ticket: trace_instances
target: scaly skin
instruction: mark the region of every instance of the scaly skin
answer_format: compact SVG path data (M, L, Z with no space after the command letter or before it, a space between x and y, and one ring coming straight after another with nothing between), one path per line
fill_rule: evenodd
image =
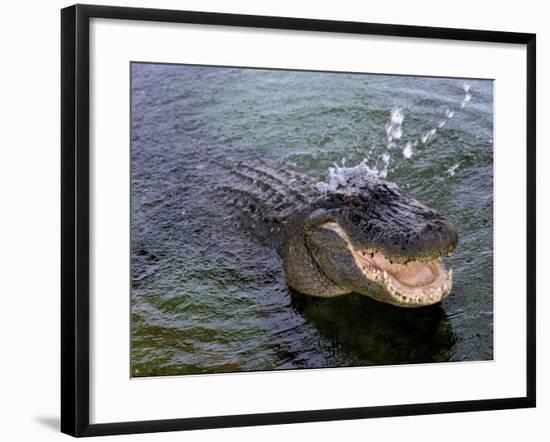
M341 189L328 193L322 193L315 190L306 177L298 177L304 182L299 186L292 185L296 178L290 179L288 198L285 198L285 179L289 180L289 176L282 176L266 166L262 167L241 164L230 170L249 186L245 188L231 188L242 197L247 196L247 211L265 222L269 219L283 235L279 249L288 285L301 293L319 297L334 297L356 292L380 301L403 307L418 307L440 302L450 293L452 285L452 272L446 272L439 257L449 253L457 246L458 234L439 213L423 205L391 183L374 178L365 178L361 186L351 189ZM260 193L254 187L262 186Z

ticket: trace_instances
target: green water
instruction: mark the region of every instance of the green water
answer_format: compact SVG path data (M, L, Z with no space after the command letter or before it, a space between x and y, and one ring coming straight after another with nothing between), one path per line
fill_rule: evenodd
M318 73L143 64L132 64L132 317L131 340L132 376L141 376L390 364L488 360L493 358L493 106L493 81L379 75ZM454 286L450 297L439 306L410 310L380 304L358 294L332 299L314 299L289 291L275 247L244 226L216 187L233 179L221 165L260 158L276 170L293 169L327 183L334 162L352 167L364 160L369 169L392 180L419 200L443 213L459 232L459 247L445 262L454 272ZM388 138L387 128L394 110L402 112L402 123L393 126L395 136Z

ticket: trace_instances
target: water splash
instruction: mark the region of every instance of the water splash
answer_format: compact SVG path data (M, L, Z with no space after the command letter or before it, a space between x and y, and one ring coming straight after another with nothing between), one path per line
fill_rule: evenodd
M456 170L458 169L459 165L459 163L456 163L447 170L448 175L452 177L453 176L456 174Z
M422 144L427 144L431 142L435 139L437 134L437 130L443 128L447 123L451 119L452 119L456 110L446 109L444 118L437 124L437 129L436 127L432 128L419 137ZM460 109L463 109L470 100L471 100L472 96L470 92L470 85L467 83L463 83L463 89L465 94L459 106Z
M367 160L363 159L360 163L352 167L346 167L345 160L343 160L341 165L335 163L333 166L328 168L328 176L326 181L317 182L316 186L318 190L324 193L338 190L344 193L352 193L357 188L363 185L365 181L365 177L379 177L381 172L381 171L368 165Z
M412 147L416 147L411 142L407 142L405 147L403 149L403 156L407 159L411 158L414 152Z
M464 83L463 87L465 94L463 100L460 105L460 107L461 109L465 107L466 104L470 101L472 96L471 95L469 92L470 88L470 85L466 83Z
M432 128L424 134L422 135L420 139L423 144L426 144L430 142L434 139L435 139L437 133L437 129L436 128Z
M368 158L364 158L358 165L347 167L343 158L341 165L335 163L333 167L329 167L327 180L317 183L317 188L322 192L336 191L352 192L363 184L366 179L379 178L383 179L387 177L393 158L392 151L399 147L399 142L403 135L403 124L405 117L402 106L391 109L389 121L385 124L386 140L386 151L377 157L373 163L369 164ZM402 155L405 160L410 160L414 155L420 146L427 146L436 139L439 129L442 129L455 114L456 110L463 109L470 102L472 97L469 84L464 82L463 87L464 95L459 105L454 109L447 108L443 117L436 125L425 132L417 139L405 143L401 150ZM454 176L459 165L456 164L447 170L448 176Z
M386 125L387 143L387 148L391 149L396 146L396 141L402 138L402 126L404 118L402 108L396 108L391 111L390 120Z

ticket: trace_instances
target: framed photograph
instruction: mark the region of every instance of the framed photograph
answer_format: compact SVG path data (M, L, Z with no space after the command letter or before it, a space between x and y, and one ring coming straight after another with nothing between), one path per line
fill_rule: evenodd
M62 431L73 437L535 407L535 34L197 12L76 5L62 10L62 245Z

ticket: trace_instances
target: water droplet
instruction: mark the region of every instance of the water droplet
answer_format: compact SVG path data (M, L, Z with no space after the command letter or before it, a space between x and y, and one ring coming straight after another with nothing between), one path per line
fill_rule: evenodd
M407 159L411 158L413 154L413 152L412 143L408 142L407 143L403 150L403 156Z

